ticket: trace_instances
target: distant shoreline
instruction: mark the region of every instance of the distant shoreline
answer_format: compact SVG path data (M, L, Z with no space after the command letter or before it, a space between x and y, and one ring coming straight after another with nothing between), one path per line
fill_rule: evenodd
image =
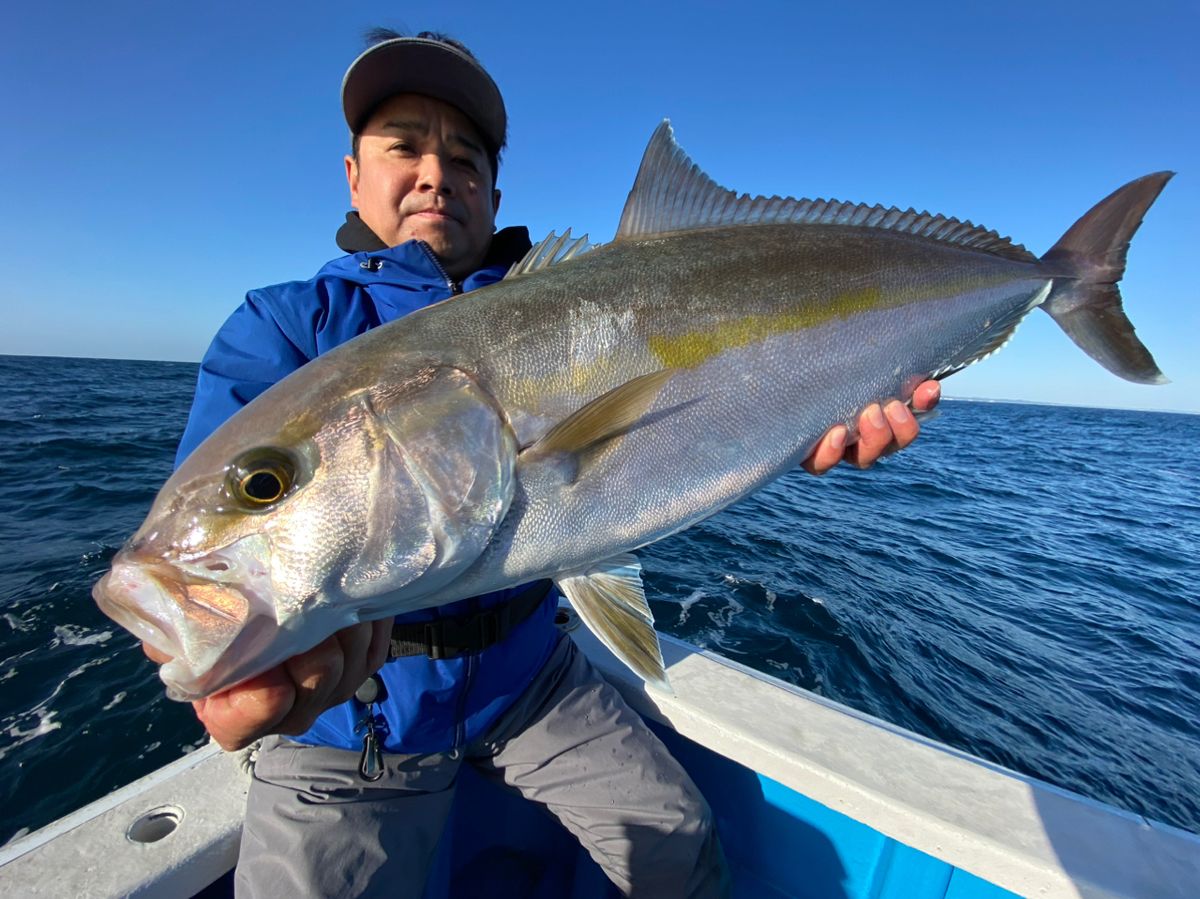
M941 402L972 402L986 404L1002 404L1040 406L1060 408L1089 409L1100 411L1135 412L1157 414L1194 415L1200 415L1200 411L1193 411L1173 409L1161 409L1117 406L1100 406L1084 404L1060 403L1019 399L955 396L943 396Z

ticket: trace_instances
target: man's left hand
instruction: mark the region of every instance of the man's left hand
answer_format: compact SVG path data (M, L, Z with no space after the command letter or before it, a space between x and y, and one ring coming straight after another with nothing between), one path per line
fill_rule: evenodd
M881 457L908 446L919 435L919 425L907 405L897 399L883 404L872 404L861 412L858 424L858 439L847 447L848 431L844 425L837 425L825 434L812 452L801 465L812 474L823 475L843 460L861 469L869 468ZM912 398L912 408L918 412L929 412L936 406L940 398L940 384L936 381L926 381L917 386Z

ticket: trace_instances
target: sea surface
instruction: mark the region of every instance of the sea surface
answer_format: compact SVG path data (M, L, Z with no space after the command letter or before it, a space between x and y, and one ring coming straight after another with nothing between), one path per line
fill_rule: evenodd
M915 446L862 473L843 466L823 479L795 472L711 520L642 551L647 591L660 629L839 702L1058 786L1200 833L1200 416L1033 405L945 401ZM204 743L205 737L188 706L169 701L134 639L99 613L89 593L119 545L139 524L170 469L194 387L195 364L0 356L0 842L37 828Z

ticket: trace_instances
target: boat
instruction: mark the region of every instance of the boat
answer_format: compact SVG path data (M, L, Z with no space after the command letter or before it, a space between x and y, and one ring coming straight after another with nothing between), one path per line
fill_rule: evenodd
M648 687L605 649L564 604L558 621L658 734L697 782L713 808L739 899L797 897L855 899L999 899L1013 896L1193 899L1200 894L1200 837L1012 771L841 705L669 636L659 636L673 693ZM208 744L100 800L0 848L0 895L18 897L217 897L230 895L249 774L245 756ZM542 809L496 788L465 768L425 891L427 899L494 897L600 899L619 895L575 840Z

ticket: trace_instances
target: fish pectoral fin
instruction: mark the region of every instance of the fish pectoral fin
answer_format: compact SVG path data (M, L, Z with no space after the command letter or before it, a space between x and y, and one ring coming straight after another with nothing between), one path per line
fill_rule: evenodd
M637 377L613 389L574 412L521 453L521 461L525 462L557 456L566 457L572 461L567 482L575 481L592 456L611 442L624 436L641 420L667 382L675 374L675 369L665 369Z
M640 564L633 554L623 554L594 564L586 569L561 575L555 579L557 585L592 632L627 666L646 681L664 689L670 689L652 616L643 589Z

